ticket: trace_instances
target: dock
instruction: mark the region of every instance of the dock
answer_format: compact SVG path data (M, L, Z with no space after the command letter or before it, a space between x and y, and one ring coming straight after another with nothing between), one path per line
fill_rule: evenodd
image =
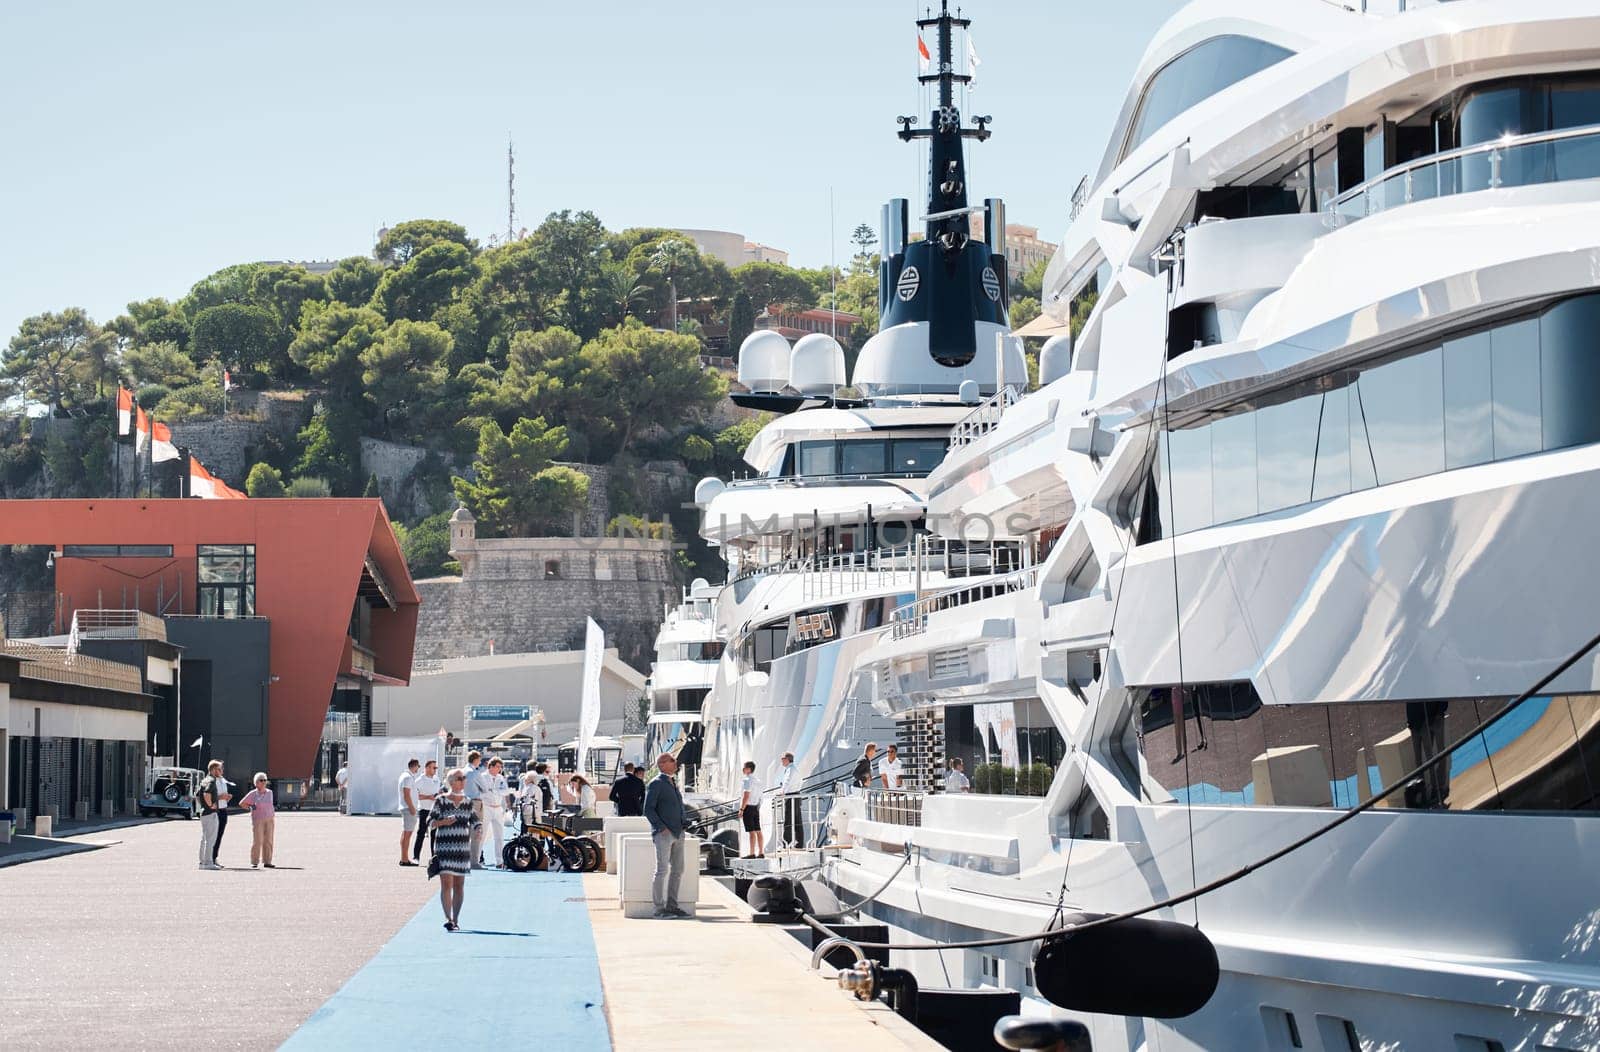
M197 869L198 824L178 819L122 827L108 846L14 865L0 872L0 1020L8 1048L84 1046L142 1048L197 1042L232 1048L342 1049L437 1041L450 1034L481 1032L485 1039L553 1043L567 1052L759 1046L780 1038L817 1047L939 1048L885 1005L856 1002L809 966L809 952L786 931L749 922L747 907L719 882L703 877L699 919L674 921L624 920L617 902L616 877L484 871L469 876L460 933L443 931L435 881L398 863L398 820L313 812L279 814L277 870L250 869L248 817L230 820L220 856L224 872Z

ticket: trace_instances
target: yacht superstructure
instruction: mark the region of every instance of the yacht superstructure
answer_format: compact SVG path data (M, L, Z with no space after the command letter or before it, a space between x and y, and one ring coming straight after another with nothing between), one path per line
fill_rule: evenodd
M1587 555L1600 478L1600 11L1570 0L1332 4L1316 0L1196 0L1165 25L1140 63L1100 169L1074 196L1074 220L1046 278L1047 311L1062 334L1044 349L1038 391L998 393L955 427L950 451L929 479L928 523L948 537L976 515L1039 562L986 584L926 593L860 650L851 695L881 713L938 727L942 762L962 758L974 792L918 794L892 814L853 811L846 833L857 845L826 868L832 884L858 898L888 887L865 908L902 942L934 944L1037 932L1069 915L1138 910L1226 876L1357 806L1423 763L1432 765L1390 797L1297 852L1155 916L1200 928L1216 947L1222 978L1205 1008L1179 1019L1068 1012L1091 1024L1095 1048L1572 1049L1600 1047L1600 827L1600 667L1590 652L1538 696L1506 706L1596 633L1600 565ZM1032 1012L1064 1014L1039 996L1032 943L892 952L924 982L1019 989Z

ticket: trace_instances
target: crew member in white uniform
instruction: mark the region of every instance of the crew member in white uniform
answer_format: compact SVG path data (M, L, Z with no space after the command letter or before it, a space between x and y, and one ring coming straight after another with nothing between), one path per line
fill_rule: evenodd
M503 763L498 757L489 761L485 789L482 798L487 836L492 836L494 844L494 853L489 865L498 869L502 864L502 859L507 797L509 786L503 774Z

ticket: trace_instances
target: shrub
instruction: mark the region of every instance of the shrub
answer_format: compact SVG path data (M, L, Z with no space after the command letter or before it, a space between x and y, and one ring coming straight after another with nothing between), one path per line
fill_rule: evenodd
M286 491L281 472L267 463L257 463L250 469L246 481L246 491L248 496L254 498L279 498L285 496Z
M315 498L331 496L331 490L327 481L319 477L297 477L288 484L286 495L292 498Z

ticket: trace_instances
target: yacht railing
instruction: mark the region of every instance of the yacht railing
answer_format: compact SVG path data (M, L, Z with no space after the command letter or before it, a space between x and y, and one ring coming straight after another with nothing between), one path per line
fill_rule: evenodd
M975 441L997 427L1005 410L1019 401L1022 395L1014 385L1005 385L955 424L951 432L949 448L953 450Z
M802 594L807 601L898 587L916 587L921 574L982 575L987 579L995 574L1017 568L1026 557L1025 549L1014 542L991 542L981 545L942 540L924 542L919 550L916 544L858 552L823 553L798 563L794 571L804 574Z
M745 489L786 487L801 488L812 486L830 486L844 484L868 484L885 480L894 481L925 478L929 474L925 471L906 471L902 472L844 473L805 475L752 476L731 480L725 484L725 489Z
M929 616L933 613L996 597L1033 589L1037 582L1038 567L1032 566L1014 572L932 594L894 611L891 620L892 639L910 638L926 631Z
M1332 199L1324 209L1352 221L1409 203L1481 190L1600 178L1600 124L1518 135L1429 155L1398 165Z
M926 794L921 791L881 789L865 789L867 819L876 822L904 826L920 827L923 801Z

